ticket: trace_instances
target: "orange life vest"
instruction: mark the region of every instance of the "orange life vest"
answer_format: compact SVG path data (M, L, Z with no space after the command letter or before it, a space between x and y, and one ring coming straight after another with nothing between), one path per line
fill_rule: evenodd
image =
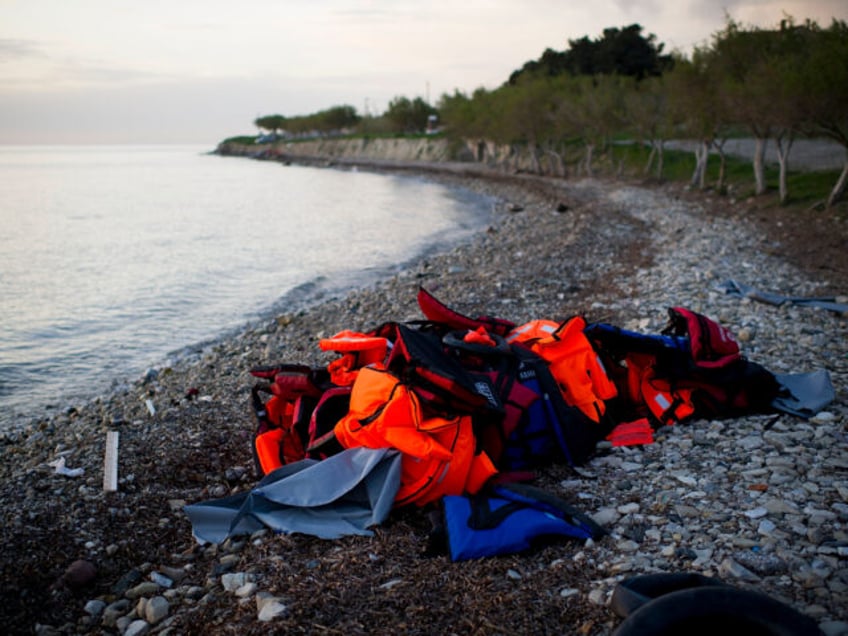
M350 330L344 330L331 337L319 340L319 347L325 351L335 351L343 355L327 365L333 383L340 386L349 386L353 384L360 368L377 363L381 364L385 362L390 342L385 338L366 334Z
M464 492L475 494L496 471L490 459L483 453L475 454L475 442L470 415L463 415L450 418L424 416L418 396L386 370L372 367L363 367L353 384L349 411L336 425L334 430L336 438L343 447L394 448L402 452L401 484L395 500L396 505L414 504L423 505L446 495L458 495Z
M256 458L264 475L286 464L292 463L306 458L308 449L303 434L308 432L308 428L304 428L310 421L314 404L318 401L318 397L285 397L281 395L272 395L264 405L265 417L270 426L257 433L254 439Z
M632 403L645 405L661 424L670 425L684 420L692 416L695 412L691 389L681 387L673 388L669 380L657 378L653 367L654 357L649 354L637 354L631 353L626 358L627 370L628 397Z
M586 321L578 316L560 324L547 320L536 320L516 328L506 339L511 342L522 343L545 360L558 384L567 404L577 407L588 417L598 423L607 408L604 401L617 396L616 386L609 378L599 357L584 333Z
M507 334L506 339L508 343L522 343L526 344L538 341L542 339L550 338L561 324L551 320L537 319L526 323L515 328Z
M288 456L281 456L281 451L290 449L298 439L292 433L279 428L273 428L257 435L254 440L255 453L263 474L266 475L287 463L293 462L303 458L302 443L300 447L300 452L294 451Z

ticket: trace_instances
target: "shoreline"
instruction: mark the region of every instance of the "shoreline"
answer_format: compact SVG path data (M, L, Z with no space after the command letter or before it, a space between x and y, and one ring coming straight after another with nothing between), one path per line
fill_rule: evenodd
M767 249L739 214L707 214L709 200L693 201L674 188L647 188L633 184L585 180L577 182L506 176L492 181L465 174L438 177L498 195L498 219L467 243L426 257L373 284L245 329L203 352L197 361L177 365L69 414L61 414L30 435L2 448L3 499L6 504L2 554L4 621L15 633L28 633L37 621L65 633L113 633L146 615L138 599L166 598L169 610L152 628L177 633L265 633L269 627L257 619L255 592L242 599L222 587L222 574L248 573L260 590L282 599L289 612L270 627L299 634L329 630L363 633L356 625L380 624L401 634L456 630L466 633L549 633L588 626L585 634L608 634L618 621L606 604L615 581L638 572L683 570L714 574L775 595L824 623L846 623L845 593L848 588L848 533L848 461L844 461L848 369L842 368L848 331L844 317L793 307L774 308L717 294L712 286L728 273L745 273L753 286L792 285L793 293L814 294L822 285ZM777 371L801 371L813 366L831 367L838 398L820 424L782 417L765 433L763 416L674 427L645 449L605 450L586 467L586 477L556 466L542 476L543 484L589 513L602 516L613 535L596 545L558 544L530 554L458 564L440 558L420 560L427 525L412 511L400 511L373 537L328 542L302 536L260 536L219 546L196 546L181 505L248 489L255 481L250 458L249 367L275 362L326 363L316 340L345 328L367 329L384 320L420 319L413 292L421 284L462 314L496 314L520 322L536 318L563 319L575 313L652 333L663 326L666 307L677 303L710 314L747 338L742 344L751 359ZM121 431L118 492L102 492L103 439L107 430ZM751 571L756 580L735 575L748 541L786 565L771 573ZM80 586L69 580L65 569L78 558L96 564L95 579ZM79 478L57 476L47 464L58 457L86 472ZM760 507L776 528L767 534L744 513ZM763 494L746 489L754 479L769 486ZM155 584L153 573L169 575L171 587ZM791 480L796 480L807 497L802 506ZM95 615L84 608L95 600L103 604ZM421 606L420 595L432 595L433 607ZM509 598L506 609L487 599ZM332 608L323 607L320 596L333 599ZM103 625L110 606L113 625Z
M239 319L228 321L199 334L198 339L174 338L172 348L152 341L147 348L136 347L137 354L131 359L127 355L127 366L100 362L80 369L84 379L67 375L53 385L54 377L37 379L38 370L29 371L28 361L15 360L15 370L10 370L10 383L0 404L6 408L0 415L0 445L8 437L13 438L24 430L69 411L77 411L96 400L107 398L110 393L133 384L148 373L171 367L183 358L192 359L222 340L232 339L245 330L273 319L281 307L313 305L324 298L338 296L355 287L368 285L410 266L408 254L398 254L399 263L380 264L370 267L360 264L363 269L342 271L332 278L311 272L311 278L276 297L265 298L265 304L244 311ZM467 227L458 228L455 235L433 234L427 241L415 247L416 253L410 258L418 260L434 249L442 249L446 241L455 242L465 235L485 227L490 205L487 200L472 204L464 200L461 192L455 195L459 204L469 208L462 218ZM45 355L40 367L59 366L55 359ZM410 180L414 177L404 175L398 178ZM89 367L100 375L88 374ZM25 368L18 373L17 364ZM250 170L250 163L241 166ZM25 378L31 379L29 389ZM114 349L120 348L116 341Z

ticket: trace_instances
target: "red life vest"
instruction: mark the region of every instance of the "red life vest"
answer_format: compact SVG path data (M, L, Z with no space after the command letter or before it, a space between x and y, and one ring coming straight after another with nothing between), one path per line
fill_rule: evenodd
M303 459L306 455L306 445L310 416L315 405L326 388L327 374L320 370L297 364L284 364L270 367L258 367L250 371L252 375L269 381L269 384L258 384L252 388L252 404L258 423L254 444L256 459L264 475L283 465ZM263 394L271 394L266 401Z

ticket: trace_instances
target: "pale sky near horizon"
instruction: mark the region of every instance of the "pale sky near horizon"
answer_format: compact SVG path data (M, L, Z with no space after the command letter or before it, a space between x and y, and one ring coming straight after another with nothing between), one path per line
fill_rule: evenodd
M580 3L557 0L230 0L0 0L0 144L59 143L196 143L213 145L227 136L256 133L252 123L258 116L277 113L289 116L307 114L345 103L379 115L395 96L422 97L435 104L442 94L497 88L515 70L547 49L566 50L570 39L600 37L604 28L641 24L644 35L654 34L667 52L676 49L687 54L724 27L726 14L744 25L775 27L786 14L801 22L808 17L827 27L833 18L848 20L848 1L839 0L592 0Z

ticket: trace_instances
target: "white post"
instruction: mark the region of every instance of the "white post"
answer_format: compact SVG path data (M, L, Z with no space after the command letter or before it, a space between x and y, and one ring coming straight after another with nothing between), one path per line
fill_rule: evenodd
M118 485L118 455L119 431L107 431L106 442L104 465L104 474L103 487L104 491L111 492L117 491Z

